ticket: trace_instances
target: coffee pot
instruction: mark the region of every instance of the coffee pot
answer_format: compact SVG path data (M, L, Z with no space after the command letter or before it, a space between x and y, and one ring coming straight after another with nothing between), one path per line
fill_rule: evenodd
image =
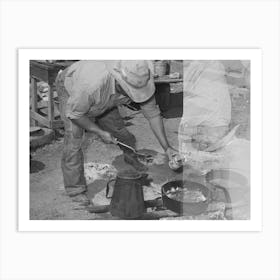
M113 196L112 194L109 210L112 216L116 216L122 219L133 219L140 218L146 211L144 199L143 188L144 180L147 176L147 174L142 174L137 172L133 170L125 170L118 173L116 179L110 180L107 184L106 193L106 197L109 197L109 192L112 187L112 183L115 182L113 189Z

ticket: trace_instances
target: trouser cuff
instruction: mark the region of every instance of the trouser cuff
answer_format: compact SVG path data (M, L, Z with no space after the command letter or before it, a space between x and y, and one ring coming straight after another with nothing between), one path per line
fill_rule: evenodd
M78 195L81 194L85 193L87 190L86 186L76 187L76 186L74 187L65 187L66 192L68 196L73 197Z

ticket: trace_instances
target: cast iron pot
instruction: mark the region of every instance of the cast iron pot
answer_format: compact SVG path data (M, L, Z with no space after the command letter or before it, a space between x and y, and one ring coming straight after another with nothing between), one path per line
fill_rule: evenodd
M167 183L162 186L162 195L163 205L170 210L171 210L181 215L198 215L206 211L209 203L210 202L211 194L210 190L205 186L201 184L195 182L187 181L183 181L179 180L181 181L172 181ZM200 190L202 193L206 198L206 200L202 202L193 202L195 203L182 202L168 197L167 192L173 188L178 188L176 187L182 188L186 188L189 190Z

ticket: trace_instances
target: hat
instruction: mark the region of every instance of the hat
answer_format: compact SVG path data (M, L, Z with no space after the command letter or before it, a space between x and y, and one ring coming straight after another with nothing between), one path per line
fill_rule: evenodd
M155 91L155 87L152 73L152 69L149 65L148 61L142 60L120 60L115 66L112 71L113 76L114 76L123 89L134 102L140 103L145 101L152 97Z

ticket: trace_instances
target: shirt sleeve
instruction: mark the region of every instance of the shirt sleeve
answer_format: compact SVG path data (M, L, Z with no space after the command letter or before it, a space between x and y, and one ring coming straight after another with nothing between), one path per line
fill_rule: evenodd
M71 95L69 98L66 105L66 117L70 118L71 119L78 119L85 115L89 111L92 104L91 96L85 91Z
M145 117L145 118L149 120L154 118L160 115L160 111L158 105L156 103L155 96L154 96L151 98L146 102L140 104L141 109L143 114Z

